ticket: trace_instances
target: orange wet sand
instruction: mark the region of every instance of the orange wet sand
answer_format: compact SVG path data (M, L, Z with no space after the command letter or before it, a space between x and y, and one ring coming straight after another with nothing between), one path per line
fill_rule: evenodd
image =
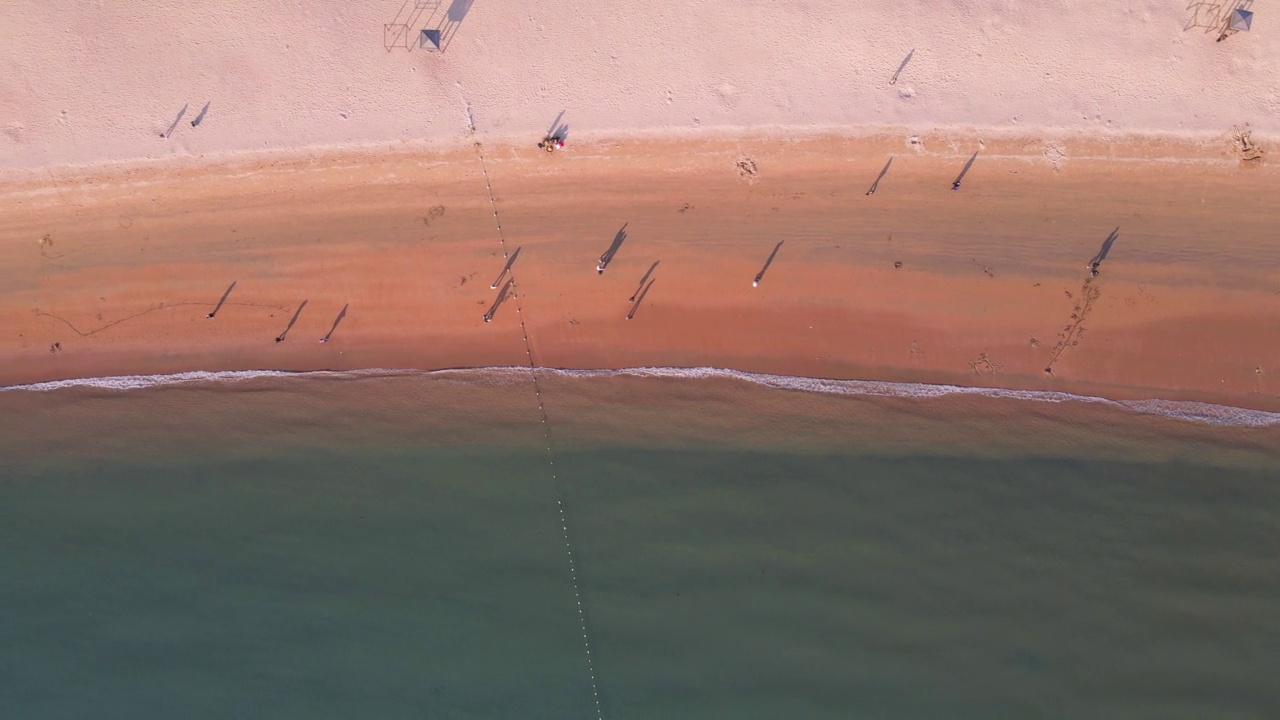
M553 367L714 366L781 374L1059 390L1118 398L1194 399L1280 411L1280 246L1273 166L1241 164L1217 147L1150 141L1064 143L1069 160L1052 165L1035 141L986 142L958 193L949 186L979 141L962 137L930 138L920 153L898 139L829 136L785 141L763 137L575 143L553 155L528 147L469 147L445 151L340 150L161 166L142 165L53 170L0 183L0 383L9 384L74 377L239 369L444 368L534 364ZM487 324L481 319L498 292L489 287L517 247L514 293ZM1095 280L1085 266L1116 227L1119 236ZM652 286L631 320L625 319L642 275L657 260ZM594 268L623 225L628 236L602 276ZM757 289L751 282L779 240L786 240ZM890 156L895 159L874 196L864 193ZM347 303L351 307L328 343L317 343ZM214 320L205 317L232 281L236 286ZM284 342L274 342L303 300L306 305Z

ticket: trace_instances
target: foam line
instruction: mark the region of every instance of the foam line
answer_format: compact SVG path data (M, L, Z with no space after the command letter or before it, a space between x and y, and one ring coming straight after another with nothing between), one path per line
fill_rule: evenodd
M1218 426L1261 427L1280 425L1280 413L1198 402L1156 399L1120 400L1054 391L1024 390L915 383L826 379L755 373L717 368L638 367L621 369L563 369L539 368L536 372L577 379L623 377L696 380L707 379L736 380L781 390L853 396L916 398L924 399L963 395L1052 403L1075 402L1099 403L1143 414L1162 416ZM0 387L0 392L24 391L43 392L80 388L120 391L179 386L236 383L263 378L290 379L364 379L383 377L430 377L496 384L524 383L534 371L527 367L488 367L429 371L406 369L378 368L342 371L315 371L297 372L270 370L234 371L201 371L162 375L135 375L95 378L80 378Z
M914 398L935 398L953 395L972 395L995 398L1057 403L1068 402L1100 403L1144 414L1158 415L1215 425L1259 427L1280 425L1280 413L1198 402L1156 399L1138 400L1120 400L1054 391L1024 390L916 383L855 380L842 380L763 374L708 367L692 368L648 367L614 370L551 370L547 371L577 377L620 376L702 379L714 378L740 380L778 389L839 395Z
M346 371L312 371L298 372L271 370L227 371L195 371L172 374L134 375L87 378L77 378L0 387L0 391L28 391L43 392L77 388L83 388L124 391L163 387L205 384L234 383L264 378L345 378L412 375L420 372L413 370L375 369Z

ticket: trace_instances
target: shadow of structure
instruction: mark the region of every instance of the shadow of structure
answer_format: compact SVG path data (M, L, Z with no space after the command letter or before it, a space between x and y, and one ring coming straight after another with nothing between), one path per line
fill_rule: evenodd
M448 47L462 22L470 11L475 0L453 0L444 8L444 0L405 0L391 23L384 23L384 47L389 51L393 48L401 47L411 51L415 46L424 50L444 52Z
M436 20L434 9L419 35L419 47L428 50L438 50L442 53L447 50L462 23L476 0L453 0L448 9ZM435 8L439 8L438 2Z
M384 24L384 47L389 51L395 48L413 49L415 43L421 43L420 37L413 30L418 27L419 22L424 15L428 15L428 23L438 10L443 0L404 0L399 10L390 22Z
M1187 10L1190 14L1187 24L1184 28L1184 32L1196 28L1202 28L1206 34L1213 32L1226 32L1228 23L1231 15L1235 10L1250 10L1253 0L1191 0L1187 6Z

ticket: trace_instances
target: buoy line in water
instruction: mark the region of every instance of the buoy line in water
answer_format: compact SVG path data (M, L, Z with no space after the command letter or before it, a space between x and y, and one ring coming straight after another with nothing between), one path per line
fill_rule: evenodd
M555 452L549 421L541 394L536 364L533 359L527 326L523 317L521 298L518 287L514 282L516 269L511 268L512 294L525 347L547 449L549 463L569 566L571 582L575 598L593 698L598 720L602 720L603 716L586 618L564 503L564 498L554 465ZM509 255L490 179L480 143L476 140L474 144L486 186L504 259L508 259ZM475 133L474 122L469 119L471 133Z

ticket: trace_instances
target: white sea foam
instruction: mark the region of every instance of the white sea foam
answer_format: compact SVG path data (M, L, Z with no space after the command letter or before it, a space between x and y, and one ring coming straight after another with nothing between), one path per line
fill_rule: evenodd
M121 391L138 390L151 388L190 385L232 383L268 378L346 378L413 374L418 371L386 369L367 369L347 371L316 371L296 372L272 370L230 371L197 371L172 374L136 375L69 379L0 387L0 391L51 391L75 388L84 388Z
M756 373L718 368L639 367L619 369L569 369L539 368L537 372L575 379L622 377L693 380L714 379L741 381L781 390L840 395L926 399L962 395L1052 403L1075 402L1098 403L1143 414L1155 415L1220 426L1262 427L1280 425L1280 413L1198 402L1156 399L1120 400L1061 392L932 384L814 378ZM138 375L71 379L0 387L0 391L25 391L42 392L81 388L115 391L127 391L162 387L227 384L263 379L358 379L418 377L506 385L528 382L531 368L518 366L430 370L379 368L339 371L312 371L296 372L272 370L234 371L201 371L159 375Z
M839 395L912 398L934 398L957 395L972 395L985 397L1056 403L1069 402L1100 403L1144 414L1158 415L1215 425L1259 427L1280 425L1280 413L1198 402L1155 399L1141 400L1120 400L1054 391L1024 390L917 383L828 379L753 373L727 369L704 367L690 368L647 367L613 370L558 370L546 371L573 377L629 376L659 378L707 379L735 379L777 389Z

